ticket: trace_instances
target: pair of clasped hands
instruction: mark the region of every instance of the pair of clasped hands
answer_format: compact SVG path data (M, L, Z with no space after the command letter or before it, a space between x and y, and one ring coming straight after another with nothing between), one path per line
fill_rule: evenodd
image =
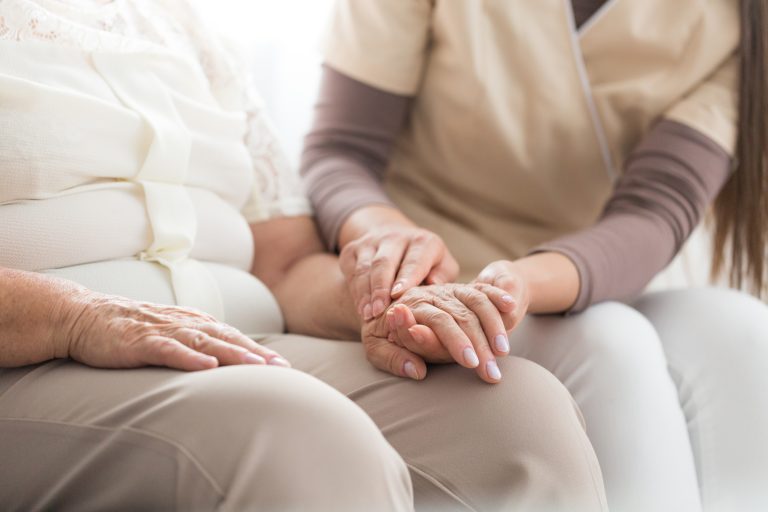
M362 320L362 339L368 360L377 368L404 377L420 380L426 377L428 363L457 363L464 367L475 370L480 378L489 383L498 383L502 377L496 358L510 354L508 334L523 318L528 308L528 294L524 281L511 270L508 261L498 261L487 266L474 281L468 284L453 284L459 272L459 266L439 236L417 227L375 229L345 245L340 254L340 263L358 314Z

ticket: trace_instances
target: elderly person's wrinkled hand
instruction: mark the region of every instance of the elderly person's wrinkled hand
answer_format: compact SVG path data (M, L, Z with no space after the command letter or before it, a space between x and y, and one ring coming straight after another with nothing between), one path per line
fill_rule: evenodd
M90 366L105 368L130 368L146 366L161 366L190 371L208 369L223 365L247 364L289 366L288 362L273 351L257 343L234 328L206 314L189 308L161 305L93 292L89 290L80 290L73 295L64 307L61 343L65 345L60 351L68 357Z
M514 322L515 303L511 296L502 289L482 283L421 286L409 290L389 308L386 314L364 323L362 337L368 359L376 367L394 374L419 380L425 378L427 370L426 363L444 363L455 362L467 368L475 369L482 380L491 383L499 382L502 376L495 358L507 355L510 349L507 334L508 326Z

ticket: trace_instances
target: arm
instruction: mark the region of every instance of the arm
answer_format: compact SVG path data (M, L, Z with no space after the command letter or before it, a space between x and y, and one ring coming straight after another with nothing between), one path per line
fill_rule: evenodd
M440 238L416 226L390 203L382 187L382 182L396 138L406 122L410 103L409 97L390 93L364 84L325 66L313 127L306 141L302 169L327 247L341 249L340 263L350 288L357 313L365 320L380 316L394 299L407 290L424 282L431 284L450 282L458 275L458 266Z
M728 178L730 171L730 158L724 149L706 136L683 124L665 120L658 123L631 154L626 164L626 169L597 223L584 231L561 238L537 248L532 255L514 262L496 262L482 273L481 281L500 284L492 277L502 274L517 275L530 285L530 310L535 313L578 312L597 302L630 297L640 292L654 276L668 264L700 221L707 207Z
M17 367L39 363L58 358L70 358L88 365L101 368L130 368L150 365L163 366L185 370L204 370L223 364L271 364L289 366L276 352L259 345L236 330L203 313L179 307L146 303L94 292L69 281L33 273L0 268L0 367Z
M61 342L66 336L60 331L65 322L65 310L63 306L69 296L79 290L78 286L67 281L45 277L37 274L0 268L0 367L16 367L44 362L51 359L67 357L67 351Z
M256 248L252 273L263 281L273 292L284 314L287 330L290 332L335 339L359 340L361 322L355 311L336 256L324 252L312 218L305 216L273 219L269 221L251 225Z

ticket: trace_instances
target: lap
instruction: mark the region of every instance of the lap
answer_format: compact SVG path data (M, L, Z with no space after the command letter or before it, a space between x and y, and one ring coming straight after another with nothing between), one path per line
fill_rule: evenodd
M344 444L368 456L368 463L387 458L388 447L366 415L331 387L301 372L276 367L240 366L188 373L160 368L109 370L89 368L74 362L61 360L22 369L0 370L0 452L4 461L0 466L0 502L10 510L46 508L89 510L121 509L213 509L226 498L243 467L270 466L262 476L289 479L279 468L303 460L304 466L290 469L292 474L300 476L306 467L309 477L328 465L328 450L317 449L318 442L334 448L341 461L346 455ZM239 462L250 453L255 458L244 465ZM313 460L314 453L324 460Z
M504 377L500 384L490 385L479 380L474 371L454 365L429 365L427 379L418 382L393 376L373 368L367 361L361 344L286 335L266 338L263 343L285 355L294 366L325 381L349 397L371 417L409 466L413 480L417 506L427 501L443 510L474 508L504 509L537 487L541 483L529 475L525 477L530 462L547 474L548 481L563 488L552 491L552 496L569 493L576 503L602 485L593 452L589 446L575 403L560 382L546 370L527 360L514 357L502 358L499 362ZM553 451L559 451L563 458L559 460ZM586 485L582 478L595 480ZM577 452L579 461L569 455ZM579 477L569 479L565 473Z

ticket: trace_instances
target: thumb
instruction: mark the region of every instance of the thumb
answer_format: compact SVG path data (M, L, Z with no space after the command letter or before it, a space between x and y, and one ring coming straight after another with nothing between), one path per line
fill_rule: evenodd
M496 285L497 278L506 273L504 262L497 261L486 266L479 274L473 282L476 283L483 283L492 285Z
M426 376L427 371L425 363L423 359L404 348L394 344L383 338L375 338L365 342L366 357L373 366L383 371L385 371L397 376L409 378L415 380L423 380Z

